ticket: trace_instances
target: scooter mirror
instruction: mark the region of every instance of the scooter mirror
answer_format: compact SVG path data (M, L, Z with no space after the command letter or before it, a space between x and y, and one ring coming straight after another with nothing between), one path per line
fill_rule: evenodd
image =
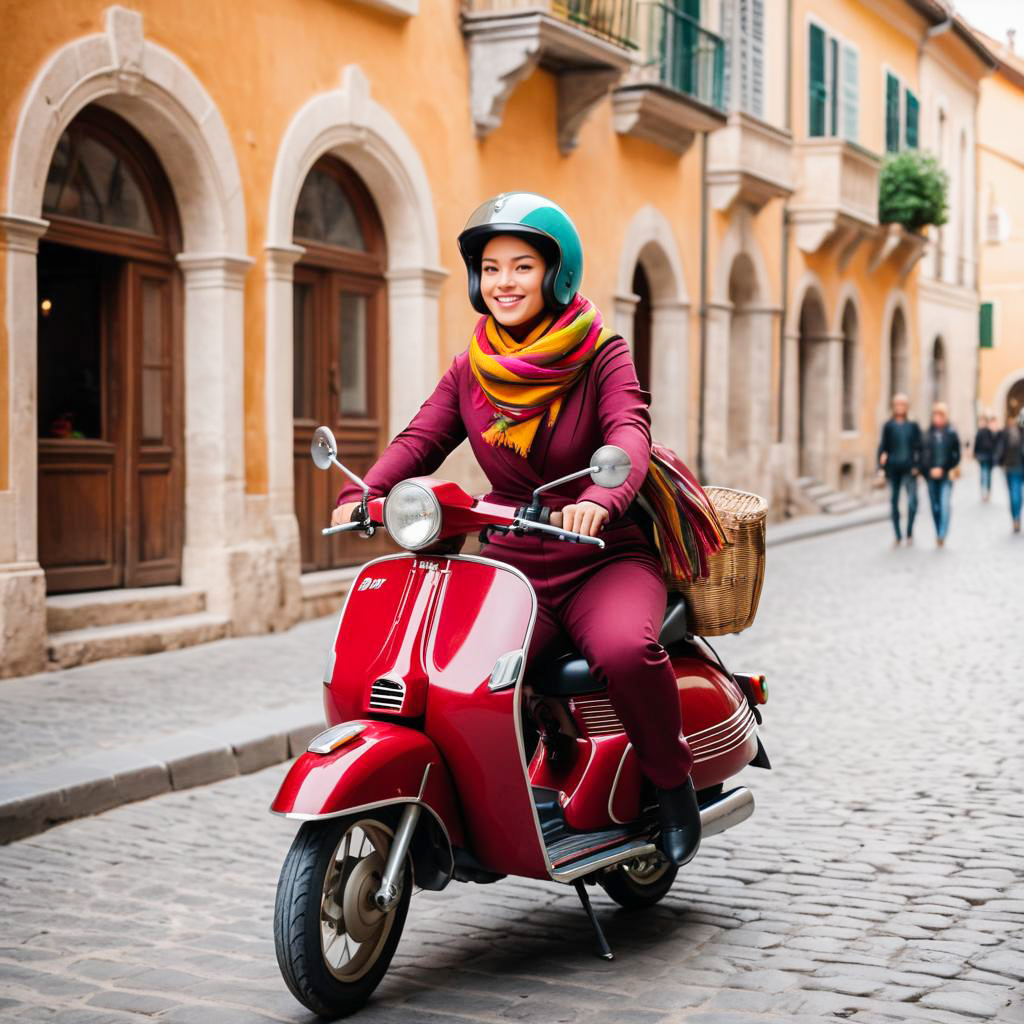
M595 452L590 461L591 469L590 474L594 483L606 488L614 488L623 484L626 480L632 467L631 460L627 452L618 446L612 445L604 445Z
M323 470L327 470L337 456L337 442L331 430L325 426L320 426L315 430L311 443L311 456L317 468Z

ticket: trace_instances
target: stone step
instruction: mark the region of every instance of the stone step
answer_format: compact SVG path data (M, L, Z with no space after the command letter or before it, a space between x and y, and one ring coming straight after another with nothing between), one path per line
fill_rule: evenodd
M826 511L832 511L834 507L847 504L852 501L856 505L860 503L850 494L843 492L830 492L817 499L817 502L822 509Z
M206 611L206 594L200 589L172 585L140 588L103 590L50 596L46 599L47 629L51 633L79 630L95 627L197 614Z
M825 511L829 514L842 514L855 511L863 507L863 503L853 498L841 496L841 500L832 503L825 507Z
M132 656L182 648L222 638L228 635L229 623L227 618L207 612L127 623L117 623L51 633L48 639L49 667L62 669L110 658Z
M811 499L816 501L834 492L825 484L817 481L813 484L803 488L805 494Z

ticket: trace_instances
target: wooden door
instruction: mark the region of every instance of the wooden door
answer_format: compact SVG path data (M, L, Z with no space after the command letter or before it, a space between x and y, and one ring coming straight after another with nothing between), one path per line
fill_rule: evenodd
M326 423L337 436L342 462L361 475L373 464L386 439L386 292L383 232L373 203L352 170L329 158L314 166L300 194L295 217L295 237L306 253L295 270L293 299L294 387L294 466L295 506L299 527L302 571L309 572L356 564L391 548L383 534L372 541L349 535L324 538L320 531L327 525L340 488L346 482L337 471L322 472L314 468L308 452L315 427Z
M46 182L43 212L51 222L38 256L38 518L40 562L46 572L48 593L179 582L183 533L183 413L180 282L173 256L180 238L170 190L155 157L131 128L110 113L87 108L60 138Z

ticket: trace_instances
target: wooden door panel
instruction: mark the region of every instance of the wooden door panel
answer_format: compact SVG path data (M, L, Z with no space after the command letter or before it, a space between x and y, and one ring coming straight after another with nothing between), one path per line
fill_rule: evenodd
M39 560L47 575L47 588L52 593L118 586L121 581L121 555L114 525L117 521L116 446L101 442L42 440L39 446Z

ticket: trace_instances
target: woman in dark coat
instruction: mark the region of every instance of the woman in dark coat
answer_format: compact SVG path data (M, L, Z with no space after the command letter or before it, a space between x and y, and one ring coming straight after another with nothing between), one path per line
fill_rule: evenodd
M635 749L641 768L657 788L661 814L661 848L678 865L691 859L699 845L700 819L690 775L692 756L682 731L676 677L658 637L667 600L660 559L629 510L648 471L651 444L647 395L640 388L627 344L603 325L600 311L578 292L582 273L582 247L577 231L566 213L551 201L530 193L507 193L485 203L473 214L458 241L468 270L470 302L482 314L466 351L460 353L410 424L391 443L365 477L373 496L386 495L401 479L433 472L466 437L492 488L487 499L513 506L527 505L537 485L581 469L602 444L616 444L628 452L633 466L625 484L610 490L579 480L545 494L546 504L561 511L563 528L605 539L604 551L536 535L492 539L483 553L516 566L531 580L540 603L529 658L540 656L566 635L587 659L595 676L601 679ZM348 522L357 503L358 490L350 486L341 492L332 522Z

